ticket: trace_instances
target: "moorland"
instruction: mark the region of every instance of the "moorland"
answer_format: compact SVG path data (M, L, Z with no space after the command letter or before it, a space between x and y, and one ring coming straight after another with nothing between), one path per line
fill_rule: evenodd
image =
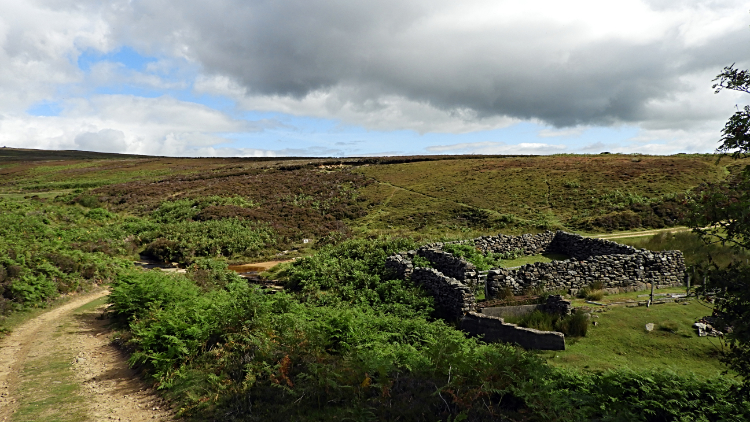
M561 229L593 236L606 234L619 242L655 250L682 249L690 269L702 268L708 256L718 265L748 259L747 253L718 245L707 245L683 226L691 193L704 182L720 182L746 162L723 160L712 154L661 156L608 154L537 156L423 156L332 159L318 158L171 158L2 148L0 160L0 331L9 332L28 312L47 306L59 297L107 285L111 291L106 314L131 365L172 404L181 418L200 420L560 420L747 420L750 406L730 393L738 378L719 361L722 341L698 336L689 325L711 312L711 304L695 298L684 304L663 304L649 308L607 308L582 337L570 338L565 352L535 352L504 344L486 344L457 330L453 322L435 318L433 298L409 281L394 279L384 268L385 257L427 242ZM276 260L284 262L251 282L228 269L230 265ZM144 259L178 268L179 272L139 269L132 263ZM658 324L652 333L642 329L646 321ZM585 299L576 299L576 306L586 307Z

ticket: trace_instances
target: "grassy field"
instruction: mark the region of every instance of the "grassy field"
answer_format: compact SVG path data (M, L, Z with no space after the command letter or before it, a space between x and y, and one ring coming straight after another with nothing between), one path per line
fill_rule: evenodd
M609 307L606 311L592 314L599 317L591 319L598 325L589 327L586 337L567 341L567 347L565 351L543 353L549 363L555 366L594 371L629 368L635 370L668 370L678 373L694 373L698 375L711 377L717 376L726 369L717 359L724 345L719 338L699 337L691 326L696 320L711 313L711 309L705 304L692 299L687 305L671 303L653 305L649 308L643 307ZM647 323L654 323L656 327L652 332L647 332L645 328ZM624 298L608 297L609 301Z

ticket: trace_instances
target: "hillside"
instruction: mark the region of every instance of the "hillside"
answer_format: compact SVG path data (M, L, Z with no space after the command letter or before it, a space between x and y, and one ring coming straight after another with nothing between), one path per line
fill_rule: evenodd
M699 338L687 324L709 312L703 302L652 309L629 308L603 315L588 337L572 332L567 353L541 354L506 344L486 343L466 335L436 313L436 299L411 280L395 277L385 267L386 257L432 240L561 228L601 232L613 229L656 228L678 224L686 204L682 195L702 182L722 179L733 170L710 155L661 157L620 155L525 157L511 156L445 156L326 159L321 158L203 159L75 154L18 150L0 161L0 335L24 319L24 311L47 306L62 296L95 290L102 283L110 288L108 311L100 316L117 331L115 343L128 353L130 363L171 402L179 415L196 420L398 420L674 420L688 413L700 420L740 420L750 414L750 404L731 398L736 377L718 377L722 367L708 338ZM37 356L13 354L14 374L2 399L16 404L19 414L55 414L59 407L49 403L79 403L77 379L68 373L70 354L60 353L40 370ZM628 238L650 249L684 249L691 265L720 254L729 260L746 259L714 244L710 249L691 233L665 234L645 239ZM289 261L266 275L276 281L240 278L228 265L272 260ZM44 388L41 373L56 373L66 389ZM163 262L168 271L144 270L133 262L144 259ZM641 326L651 320L664 329L649 337ZM63 339L50 329L43 344ZM40 385L33 395L25 389L27 385ZM588 328L582 313L574 318ZM41 345L46 351L64 348ZM34 397L45 397L42 408Z

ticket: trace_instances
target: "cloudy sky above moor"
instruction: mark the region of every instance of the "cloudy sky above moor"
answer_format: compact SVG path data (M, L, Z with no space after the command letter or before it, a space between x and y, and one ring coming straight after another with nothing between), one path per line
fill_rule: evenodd
M343 156L426 154L532 154L617 152L659 154L714 151L726 118L750 99L733 92L712 93L712 80L725 66L750 67L750 7L745 0L624 0L620 1L390 0L180 0L8 0L0 2L0 145L44 149L68 149L180 156Z

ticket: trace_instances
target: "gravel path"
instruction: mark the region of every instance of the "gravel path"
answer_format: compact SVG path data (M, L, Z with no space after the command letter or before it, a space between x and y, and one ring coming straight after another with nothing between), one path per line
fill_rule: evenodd
M0 421L16 420L13 416L24 400L19 390L24 381L24 369L32 362L52 352L69 356L71 368L69 376L73 382L81 385L77 393L82 395L87 421L161 421L174 420L171 410L150 388L142 382L137 373L128 368L126 355L110 343L110 331L107 327L108 321L101 318L105 305L92 309L76 312L79 308L108 294L106 289L74 298L69 302L36 317L19 326L8 336L0 341ZM53 386L56 381L50 380L48 386Z

